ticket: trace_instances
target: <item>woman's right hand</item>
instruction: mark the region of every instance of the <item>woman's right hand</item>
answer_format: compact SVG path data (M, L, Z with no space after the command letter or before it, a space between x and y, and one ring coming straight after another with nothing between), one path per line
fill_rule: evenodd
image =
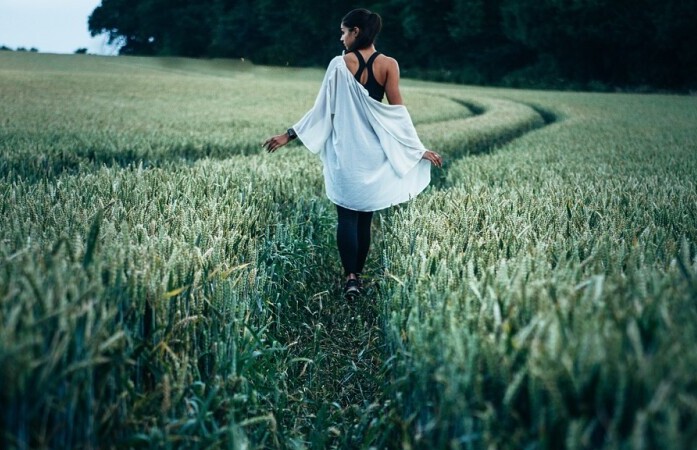
M442 159L441 155L429 150L426 150L422 156L422 159L425 159L429 161L435 166L439 168L442 168L443 159Z
M266 140L262 145L269 153L273 153L279 148L287 144L290 140L289 135L286 133L274 136Z

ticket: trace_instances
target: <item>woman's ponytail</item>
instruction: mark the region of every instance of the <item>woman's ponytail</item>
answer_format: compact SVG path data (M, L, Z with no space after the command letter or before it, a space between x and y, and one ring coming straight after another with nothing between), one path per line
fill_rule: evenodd
M366 29L369 30L368 33L372 38L373 42L381 30L382 24L382 20L380 15L372 11L368 17Z
M349 50L350 51L366 48L374 44L376 38L381 30L382 24L382 20L379 14L361 8L353 10L346 14L342 20L342 24L348 28L359 28L360 32L357 38Z

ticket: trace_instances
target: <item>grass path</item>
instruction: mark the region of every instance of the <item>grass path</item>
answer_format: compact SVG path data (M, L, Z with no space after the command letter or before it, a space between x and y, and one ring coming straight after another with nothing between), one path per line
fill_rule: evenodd
M311 206L301 203L295 207L314 217L311 223L296 220L297 215L285 216L283 226L293 234L283 241L296 243L298 248L277 248L278 238L271 237L265 245L273 247L262 250L262 260L268 261L266 270L285 274L278 282L284 296L275 304L274 319L280 325L272 327L271 334L286 347L285 359L291 362L284 376L287 394L275 416L285 440L301 439L312 448L353 448L371 440L370 431L384 402L383 358L385 354L377 292L379 287L376 280L367 278L364 296L348 302L343 296L338 258L334 237L336 219L334 210ZM373 254L369 259L367 273L379 274L377 257ZM292 269L288 270L269 268L268 264L284 259ZM380 233L374 233L374 248L379 248Z

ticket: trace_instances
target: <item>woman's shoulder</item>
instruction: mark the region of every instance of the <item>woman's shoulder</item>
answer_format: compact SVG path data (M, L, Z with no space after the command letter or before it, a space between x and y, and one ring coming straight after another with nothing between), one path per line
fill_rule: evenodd
M383 54L379 54L381 55L376 59L376 61L382 59L381 63L387 66L394 67L398 67L398 63L396 59L387 55Z
M396 59L384 54L380 54L375 60L374 65L374 72L380 83L384 84L387 78L393 77L399 74L399 66Z
M341 56L340 54L339 57L347 64L356 64L358 63L358 59L354 52L344 51Z

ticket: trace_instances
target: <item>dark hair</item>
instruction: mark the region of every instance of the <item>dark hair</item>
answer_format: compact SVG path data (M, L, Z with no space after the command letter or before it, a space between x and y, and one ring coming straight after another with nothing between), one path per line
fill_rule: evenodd
M361 30L352 47L348 49L350 51L367 48L373 44L382 26L382 20L379 15L366 9L361 8L352 10L344 16L341 23L347 28L351 29L357 27Z

